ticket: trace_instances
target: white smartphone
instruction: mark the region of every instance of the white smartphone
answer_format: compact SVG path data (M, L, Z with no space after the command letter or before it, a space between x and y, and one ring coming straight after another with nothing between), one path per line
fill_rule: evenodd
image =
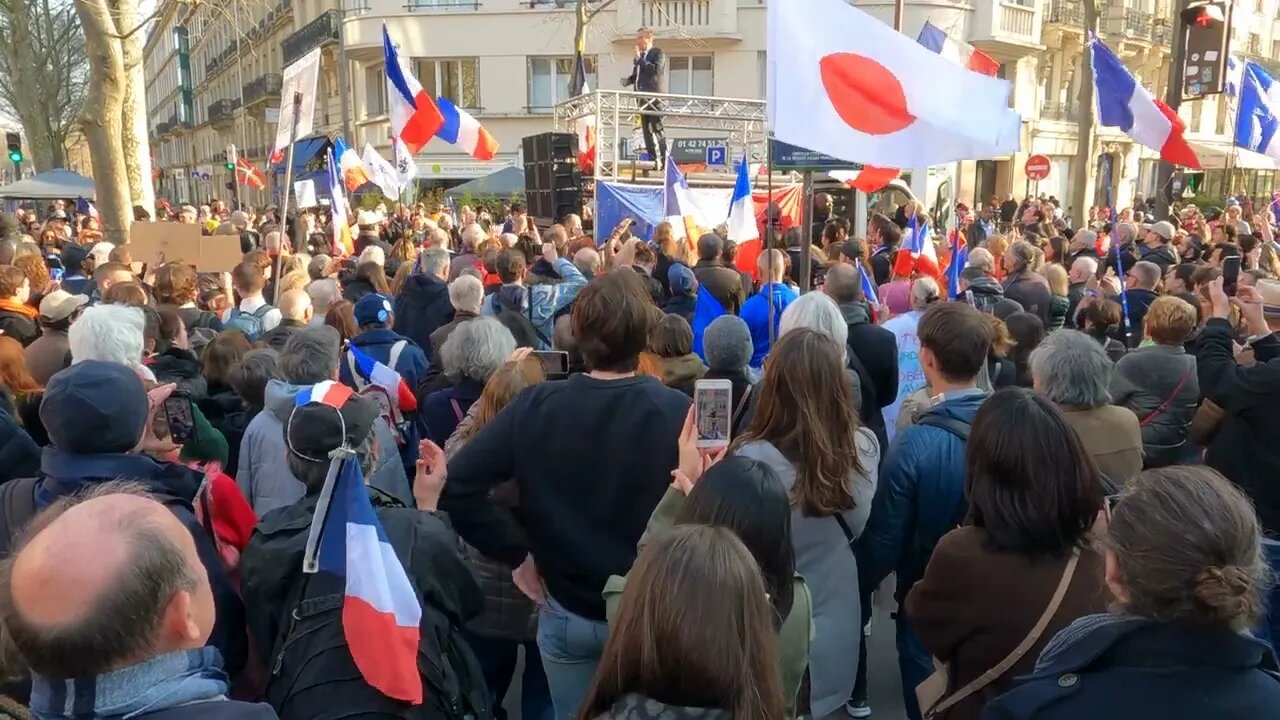
M732 381L725 379L703 379L695 382L694 399L698 435L697 448L716 449L727 447L731 441L732 400Z

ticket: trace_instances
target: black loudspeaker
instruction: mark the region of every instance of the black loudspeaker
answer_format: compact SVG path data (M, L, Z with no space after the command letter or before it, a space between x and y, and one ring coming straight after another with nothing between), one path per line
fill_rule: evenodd
M581 213L582 191L582 177L577 161L578 143L576 133L550 132L523 138L523 151L526 201L530 215L548 224L558 222L566 215L572 213Z

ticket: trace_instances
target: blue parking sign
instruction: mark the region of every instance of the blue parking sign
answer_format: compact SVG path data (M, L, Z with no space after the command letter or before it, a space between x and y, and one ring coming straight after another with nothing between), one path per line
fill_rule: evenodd
M710 146L706 148L706 165L711 166L724 166L728 165L728 151L727 146Z

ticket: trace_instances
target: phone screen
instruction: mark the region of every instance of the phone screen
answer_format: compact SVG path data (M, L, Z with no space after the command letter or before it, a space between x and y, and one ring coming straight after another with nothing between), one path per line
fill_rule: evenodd
M543 370L548 378L566 377L569 371L568 362L568 353L563 351L536 351L532 354L540 362Z
M1223 258L1222 262L1223 282L1223 290L1228 297L1235 297L1238 286L1238 282L1241 266L1241 256L1229 256Z
M696 409L696 418L698 437L697 446L701 448L712 448L727 447L730 441L732 413L732 386L730 381L698 381L695 385L694 401Z
M195 431L190 398L186 395L174 394L164 400L164 411L169 430L169 434L174 443L180 445L188 441L194 437Z

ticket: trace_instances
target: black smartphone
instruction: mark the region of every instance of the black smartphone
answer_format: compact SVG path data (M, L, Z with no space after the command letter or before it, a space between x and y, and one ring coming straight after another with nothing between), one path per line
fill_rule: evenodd
M567 376L569 371L568 353L563 351L536 351L531 354L540 362L545 375L549 378L561 378Z
M1225 293L1228 297L1234 297L1237 292L1242 257L1238 256L1227 256L1222 259L1223 289Z
M184 393L175 392L163 401L163 409L169 429L169 436L176 445L183 445L195 436L195 429L193 417L192 404L190 397Z

